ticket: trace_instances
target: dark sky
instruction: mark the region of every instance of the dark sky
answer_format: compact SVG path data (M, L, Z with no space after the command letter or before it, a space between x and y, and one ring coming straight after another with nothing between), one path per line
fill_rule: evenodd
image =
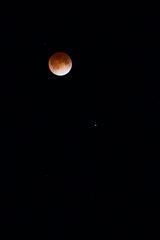
M160 118L159 109L160 100L159 95L159 17L147 16L121 15L114 11L107 11L101 7L94 6L91 10L77 5L75 11L57 6L54 9L48 6L41 6L37 9L28 8L16 14L8 12L2 16L1 25L1 53L2 79L0 88L1 114L2 158L1 191L4 196L4 203L5 207L1 209L6 222L13 222L15 217L18 224L22 221L23 225L37 221L40 226L46 224L43 232L52 239L53 235L62 239L72 232L72 236L82 229L81 233L88 231L88 235L92 228L98 224L96 214L101 215L99 202L103 202L107 195L108 216L106 220L114 231L113 223L117 216L121 216L122 209L128 211L134 215L141 205L140 196L150 196L150 192L156 195L159 190L159 122ZM68 53L72 59L73 65L72 71L64 77L55 77L48 69L48 57L58 51L63 51ZM120 226L121 231L125 230L126 220L121 219L121 223L117 221L114 226Z

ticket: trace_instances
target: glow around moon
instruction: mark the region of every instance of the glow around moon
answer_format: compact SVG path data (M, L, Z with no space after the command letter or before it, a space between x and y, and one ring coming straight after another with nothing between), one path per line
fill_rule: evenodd
M54 53L49 59L48 65L51 72L56 75L59 76L63 76L69 73L72 67L72 61L68 54L67 54L63 52L56 52L58 53Z

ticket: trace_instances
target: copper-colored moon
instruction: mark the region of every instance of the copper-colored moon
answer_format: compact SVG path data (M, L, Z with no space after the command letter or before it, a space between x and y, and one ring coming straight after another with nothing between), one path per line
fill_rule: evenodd
M54 53L49 59L48 65L51 72L56 75L58 76L62 76L65 75L70 72L70 71L72 67L72 61L69 55L63 52L56 52L58 53Z

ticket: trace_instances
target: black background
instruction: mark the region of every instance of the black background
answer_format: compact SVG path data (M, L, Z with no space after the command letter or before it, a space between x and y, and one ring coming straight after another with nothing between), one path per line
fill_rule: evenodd
M101 6L93 6L89 8L79 5L70 7L46 4L37 8L24 6L17 14L8 11L1 17L1 84L0 88L1 114L2 157L1 164L1 192L3 203L1 210L1 223L5 224L27 226L29 237L31 228L36 236L43 236L47 239L63 239L67 237L77 238L103 235L102 228L107 230L108 234L127 236L126 229L131 229L127 219L131 215L131 228L142 229L142 223L141 212L143 208L149 210L158 203L159 181L159 122L160 118L159 109L159 18L151 15L137 16L130 14L124 15L115 10L107 10ZM73 63L72 71L62 78L52 75L48 68L48 58L56 51L65 51L71 56Z

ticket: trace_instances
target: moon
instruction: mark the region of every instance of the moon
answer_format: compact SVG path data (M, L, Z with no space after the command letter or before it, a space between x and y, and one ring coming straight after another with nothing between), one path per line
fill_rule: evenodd
M69 55L63 52L56 52L58 53L54 53L49 59L48 64L50 71L54 74L58 76L63 76L69 73L72 67L72 61Z

